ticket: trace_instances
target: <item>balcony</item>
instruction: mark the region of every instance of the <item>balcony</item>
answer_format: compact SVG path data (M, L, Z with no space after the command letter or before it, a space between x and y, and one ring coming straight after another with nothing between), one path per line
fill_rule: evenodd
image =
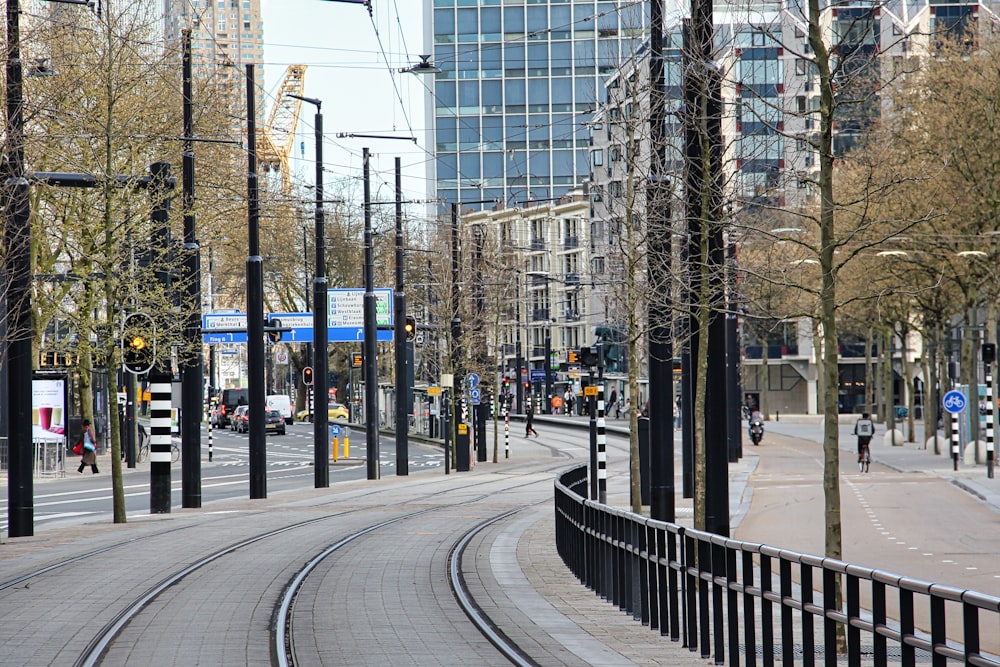
M568 236L563 238L563 249L568 250L575 249L579 247L579 238L576 236Z
M581 280L579 273L567 273L564 277L564 281L566 285L578 285Z
M530 251L544 251L546 248L545 239L540 237L538 238L532 238L530 244Z
M545 308L537 308L532 311L532 321L550 321L550 313L549 309Z
M568 309L564 311L564 317L565 321L570 322L576 322L581 320L581 314L579 310L573 309Z
M531 280L530 285L533 287L543 287L549 282L549 278L547 273L530 273Z

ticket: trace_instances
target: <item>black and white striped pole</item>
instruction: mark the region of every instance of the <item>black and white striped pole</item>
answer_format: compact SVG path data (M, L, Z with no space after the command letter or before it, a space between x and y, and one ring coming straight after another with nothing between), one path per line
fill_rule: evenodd
M605 366L603 352L603 346L599 344L596 348L597 352L598 371L597 388L597 451L598 473L598 502L606 505L607 487L606 429L604 395L605 395L604 376Z
M207 439L208 445L208 461L213 462L213 424L212 415L216 412L217 402L215 397L211 397L209 405L208 435Z
M994 479L994 472L995 449L994 442L994 429L996 406L993 394L993 388L992 365L995 360L996 348L995 343L984 343L982 347L982 357L985 368L985 383L987 408L986 415L986 441L987 473L988 478Z
M171 499L171 374L162 372L159 368L154 368L150 374L150 513L170 513Z

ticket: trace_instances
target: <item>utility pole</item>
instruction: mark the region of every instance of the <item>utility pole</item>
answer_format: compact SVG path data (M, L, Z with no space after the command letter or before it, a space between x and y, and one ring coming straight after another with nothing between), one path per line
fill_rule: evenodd
M29 187L24 168L23 70L19 47L19 25L20 9L18 0L7 0L6 118L6 161L2 168L4 193L6 264L7 272L5 357L4 364L8 379L6 409L9 421L8 457L8 536L13 537L33 536L33 500L32 373L30 216Z
M374 290L373 263L373 240L371 212L370 163L369 149L364 146L363 151L364 249L364 258L363 277L364 285L363 308L364 363L365 373L365 411L367 471L367 479L375 480L380 478L378 428L379 413L378 396L377 346L376 298Z
M150 408L150 513L169 513L171 509L171 433L170 422L172 373L169 366L165 366L162 358L157 360L149 372L149 378L151 399ZM152 223L152 250L159 267L155 271L157 281L165 294L169 288L170 280L165 260L170 246L170 226L169 221L171 172L170 163L158 162L150 166L150 191L153 198Z
M201 475L201 419L204 405L202 385L204 373L201 338L200 246L196 236L196 220L194 212L194 197L195 169L193 139L192 62L191 45L191 31L185 28L183 35L183 122L184 147L182 169L183 246L185 256L185 271L183 289L185 316L185 339L191 348L181 363L182 389L181 421L182 457L182 508L199 508L202 504Z
M294 98L316 106L314 119L315 137L315 208L314 212L315 230L315 257L313 311L313 398L314 488L329 488L329 415L327 406L329 402L328 357L328 284L325 268L325 226L324 207L323 141L324 137L322 103L320 99L288 94Z
M402 181L401 158L396 156L394 165L395 169L395 275L396 280L394 296L394 344L396 387L395 443L396 451L396 476L408 476L408 417L412 392L407 365L409 345L405 328L407 315L406 309L402 195Z
M649 360L649 402L657 407L649 414L650 500L650 517L661 521L675 521L674 485L673 392L673 346L671 337L669 297L673 290L667 288L670 280L671 232L669 198L669 182L666 176L666 117L665 74L663 56L663 0L651 0L651 41L649 71L651 95L650 134L652 167L647 195L647 207L650 232L648 274L654 295L648 306L649 332L648 336ZM638 468L637 461L632 468L633 475Z
M246 263L247 296L248 372L249 420L248 424L250 472L249 477L250 499L267 498L266 477L266 451L264 361L263 278L263 259L260 254L259 219L259 181L256 142L256 130L255 77L253 64L246 64L245 82L247 87L248 167L247 179L248 197L248 254Z

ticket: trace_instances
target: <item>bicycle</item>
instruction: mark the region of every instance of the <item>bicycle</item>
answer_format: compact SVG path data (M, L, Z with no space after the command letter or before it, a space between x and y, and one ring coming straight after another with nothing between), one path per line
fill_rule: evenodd
M149 443L150 437L145 437L138 451L137 459L140 463L149 459L150 447ZM171 458L172 462L177 462L180 458L180 447L175 443L171 443Z
M871 459L869 444L866 443L861 445L861 452L858 457L859 469L861 473L868 473Z

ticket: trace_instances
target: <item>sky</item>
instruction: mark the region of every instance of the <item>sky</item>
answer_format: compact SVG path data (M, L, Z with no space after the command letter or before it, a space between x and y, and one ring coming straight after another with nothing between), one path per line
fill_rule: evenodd
M362 179L362 147L372 150L371 177L373 199L391 200L394 195L394 157L402 157L404 200L426 199L425 165L431 152L425 139L424 104L425 76L400 73L396 70L415 63L424 52L422 0L373 0L374 18L363 5L325 0L261 0L264 28L265 93L262 100L268 116L288 64L306 64L304 96L321 99L325 139L323 143L326 192L330 193L329 183L346 178ZM293 176L308 184L314 183L314 106L303 102L292 164ZM407 139L336 138L337 133L392 135ZM417 137L416 144L408 137Z

